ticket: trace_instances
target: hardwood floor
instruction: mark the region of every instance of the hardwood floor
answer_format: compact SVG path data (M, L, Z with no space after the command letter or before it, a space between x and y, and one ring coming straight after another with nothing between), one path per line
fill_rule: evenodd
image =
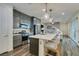
M67 38L63 38L63 41L61 43L61 55L64 56L79 56L79 46L77 46L77 44L71 39Z
M64 38L62 42L61 43L61 56L79 56L79 47L71 40L67 38ZM29 50L30 50L29 47L31 45L27 44L25 44L21 46L16 48L12 51L3 53L4 54L0 54L0 56L35 56L31 54Z
M29 51L29 44L26 44L21 46L17 48L16 47L13 51L7 52L6 52L0 55L1 56L32 56L32 55Z

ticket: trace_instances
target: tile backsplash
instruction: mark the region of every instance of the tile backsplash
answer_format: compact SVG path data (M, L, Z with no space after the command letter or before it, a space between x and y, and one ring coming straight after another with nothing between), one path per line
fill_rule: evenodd
M24 30L28 33L30 33L30 29L13 29L13 33L18 33L22 31L23 30Z

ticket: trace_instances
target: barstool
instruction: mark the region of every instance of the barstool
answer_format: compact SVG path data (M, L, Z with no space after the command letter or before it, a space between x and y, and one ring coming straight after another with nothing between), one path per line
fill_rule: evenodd
M46 55L48 55L59 56L61 51L60 50L60 42L56 40L55 41L51 41L45 44L45 51Z

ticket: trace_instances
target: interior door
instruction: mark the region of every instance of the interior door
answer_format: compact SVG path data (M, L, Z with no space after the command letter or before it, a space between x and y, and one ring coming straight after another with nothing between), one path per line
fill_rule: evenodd
M7 14L7 10L5 10L5 8L0 7L0 54L5 52L8 51L8 45L9 47L8 43L9 45L8 40L9 39L8 32L9 32L8 29L8 25L9 23L7 15L9 14Z
M7 40L9 38L6 35L3 35L2 37L0 37L0 54L8 51L8 48L7 48L8 47L7 44L8 44L7 41L9 41ZM4 37L5 36L5 38ZM6 38L6 39L5 39Z

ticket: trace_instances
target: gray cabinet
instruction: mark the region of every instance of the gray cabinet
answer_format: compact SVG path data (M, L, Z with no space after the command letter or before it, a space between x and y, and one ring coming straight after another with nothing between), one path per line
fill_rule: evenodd
M30 28L31 20L31 16L29 16L20 12L16 10L13 10L13 28L20 28L20 24L27 24Z
M37 56L39 55L39 40L35 38L30 38L30 53Z
M21 34L17 35L14 35L13 38L13 46L14 48L22 44L22 38Z

